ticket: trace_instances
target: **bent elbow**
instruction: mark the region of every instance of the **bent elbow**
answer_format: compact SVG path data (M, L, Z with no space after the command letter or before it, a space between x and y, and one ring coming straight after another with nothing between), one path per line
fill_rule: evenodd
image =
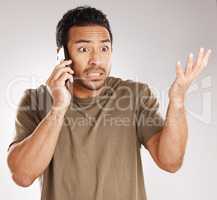
M30 186L34 181L34 177L33 179L30 175L23 171L23 167L19 165L16 164L17 162L15 158L12 153L9 153L7 157L7 164L10 170L12 179L17 185L22 187L26 187Z
M177 162L175 163L161 163L161 168L166 171L170 173L175 173L181 168L182 164L182 162Z
M14 173L13 172L12 177L13 181L19 186L23 187L27 187L31 185L33 185L31 184L35 181L33 179L27 176L18 175Z
M11 176L13 181L19 186L23 187L27 187L31 185L33 183L34 179L32 177L31 179L29 175L24 175L22 171L18 169L21 167L16 166L14 161L8 157L7 161L9 169L10 169L12 175Z
M173 167L169 166L171 167L164 168L164 170L170 173L175 173L182 167Z

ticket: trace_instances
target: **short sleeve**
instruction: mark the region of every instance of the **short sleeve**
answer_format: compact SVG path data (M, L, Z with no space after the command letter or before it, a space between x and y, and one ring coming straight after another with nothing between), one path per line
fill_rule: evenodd
M162 129L164 125L164 120L159 111L159 103L157 98L151 90L149 86L146 84L141 84L139 88L138 102L137 106L136 115L136 122L138 141L139 139L140 144L143 144L146 149L146 143L151 137Z
M35 93L34 89L27 89L26 91L25 89L23 96L22 96L17 108L16 113L15 122L15 126L13 138L12 142L9 145L8 150L13 143L19 142L21 141L32 133L37 126L37 125L39 122L40 121L37 115L37 110L36 91Z

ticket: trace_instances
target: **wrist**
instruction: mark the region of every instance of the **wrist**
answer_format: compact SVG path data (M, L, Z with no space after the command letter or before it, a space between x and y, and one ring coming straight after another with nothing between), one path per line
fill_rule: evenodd
M67 110L68 109L63 108L65 109L62 108L61 110L59 107L56 107L52 106L50 110L50 115L55 119L63 119Z
M185 102L184 98L170 98L170 99L169 103L174 107L178 109L180 109L184 108L185 104Z
M67 110L69 106L70 105L64 105L59 103L55 103L55 101L52 105L51 110L55 111L57 113L65 113Z

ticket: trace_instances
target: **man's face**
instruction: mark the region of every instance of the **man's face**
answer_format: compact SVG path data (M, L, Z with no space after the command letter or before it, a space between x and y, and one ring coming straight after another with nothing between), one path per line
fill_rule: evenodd
M111 68L111 60L112 50L110 37L109 33L105 27L95 25L93 26L79 26L70 28L68 34L68 40L67 47L69 52L69 56L72 60L74 73L75 73L75 77L74 82L87 89L92 90L97 90L101 88L104 84L107 76L109 76Z

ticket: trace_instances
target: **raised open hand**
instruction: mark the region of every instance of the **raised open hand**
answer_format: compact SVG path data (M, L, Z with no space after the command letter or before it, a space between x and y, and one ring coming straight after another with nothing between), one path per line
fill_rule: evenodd
M182 69L180 61L177 62L176 69L176 78L169 90L169 99L178 103L184 103L185 93L186 95L187 90L191 84L193 80L195 80L205 67L207 66L209 57L210 57L211 51L211 49L210 49L205 52L204 48L200 48L197 59L194 63L193 58L193 54L191 53L189 54L188 59L187 65L185 69L185 71Z

